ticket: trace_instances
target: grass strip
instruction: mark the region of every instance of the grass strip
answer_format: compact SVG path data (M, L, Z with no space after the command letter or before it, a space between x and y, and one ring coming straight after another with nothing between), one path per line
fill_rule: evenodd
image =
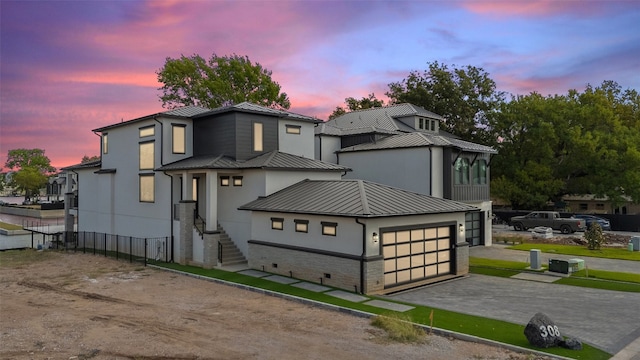
M439 328L475 336L521 347L576 359L609 359L611 355L587 344L583 344L583 349L579 351L565 349L560 347L545 349L541 349L531 346L524 335L524 326L502 321L438 309L371 296L365 296L371 299L377 299L411 306L415 308L403 313L410 316L412 322L426 326L430 326L430 315L433 310L433 326ZM215 269L208 269L171 263L156 263L157 266L240 284L328 304L378 315L388 315L396 312L364 304L365 301L357 303L345 300L323 293L319 293L296 287L242 274Z
M0 228L7 230L20 230L24 228L20 225L17 225L4 222L1 222L0 220Z
M601 258L625 260L640 261L640 252L636 251L632 252L625 248L602 248L598 250L590 250L585 246L567 245L549 244L527 243L506 247L509 249L527 251L534 249L538 249L545 253L554 253L559 254Z
M609 281L605 281L594 279L578 277L573 277L562 278L554 282L555 284L559 284L591 288L615 291L633 292L640 293L640 284L632 283L619 282Z

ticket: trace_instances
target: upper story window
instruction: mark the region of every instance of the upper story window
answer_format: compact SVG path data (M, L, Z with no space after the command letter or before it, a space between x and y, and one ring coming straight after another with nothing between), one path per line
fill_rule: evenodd
M172 124L172 152L175 154L186 154L186 125L182 124Z
M435 132L436 129L435 124L436 126L436 121L434 120L430 120L430 130Z
M294 134L298 135L301 134L301 126L291 125L286 125L286 133L289 134Z
M153 136L155 133L155 128L152 124L152 126L142 127L144 128L139 128L139 137L144 137Z
M464 185L469 184L469 160L464 158L458 158L454 164L454 185Z
M472 171L473 175L473 184L478 185L482 185L487 184L487 164L485 160L483 159L479 159L481 160L478 160L474 163Z
M229 176L220 176L220 186L229 186L230 184L230 180Z
M107 133L103 133L102 136L102 152L103 154L107 154L108 152L108 135Z
M427 129L426 120L426 119L421 117L419 118L418 119L418 128L421 129Z
M233 185L236 186L242 186L243 184L243 177L241 176L233 176Z
M263 151L263 124L258 122L254 122L256 123L253 123L253 151L259 152Z
M139 144L139 170L152 170L155 168L154 159L154 144L153 140L148 142L143 142Z

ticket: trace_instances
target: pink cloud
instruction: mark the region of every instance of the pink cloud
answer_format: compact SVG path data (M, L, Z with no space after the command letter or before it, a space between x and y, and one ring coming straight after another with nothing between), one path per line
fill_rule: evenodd
M632 1L569 1L547 0L523 0L501 1L488 1L466 0L462 2L462 7L473 13L497 17L508 17L512 16L528 18L543 17L558 15L563 14L574 16L594 16L613 11L617 8L622 7L626 7L637 10L637 5Z

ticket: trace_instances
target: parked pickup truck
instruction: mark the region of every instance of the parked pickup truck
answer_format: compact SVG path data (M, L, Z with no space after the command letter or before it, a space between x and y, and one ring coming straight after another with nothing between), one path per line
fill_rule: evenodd
M584 219L570 218L561 218L559 212L545 211L536 211L523 216L515 216L510 219L510 225L512 225L516 231L521 231L540 226L545 227L549 227L554 230L558 230L565 234L573 233L577 231L584 231L586 227L586 223Z

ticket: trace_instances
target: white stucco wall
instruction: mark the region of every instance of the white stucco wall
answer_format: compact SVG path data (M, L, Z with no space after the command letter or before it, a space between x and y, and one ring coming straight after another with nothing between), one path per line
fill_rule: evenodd
M341 141L339 137L331 136L316 136L314 141L315 155L316 159L336 164L338 161L336 156L335 151L339 150L341 145Z
M305 157L312 159L314 158L314 148L313 144L314 134L314 124L308 122L296 121L289 119L280 119L278 126L278 147L279 151ZM300 126L300 134L290 134L286 133L286 125Z
M363 179L423 194L430 195L430 172L431 166L429 156L429 152L427 148L408 148L404 149L399 149L379 151L365 151L342 153L339 154L339 164L350 167L353 171L346 174L343 178L356 179Z

